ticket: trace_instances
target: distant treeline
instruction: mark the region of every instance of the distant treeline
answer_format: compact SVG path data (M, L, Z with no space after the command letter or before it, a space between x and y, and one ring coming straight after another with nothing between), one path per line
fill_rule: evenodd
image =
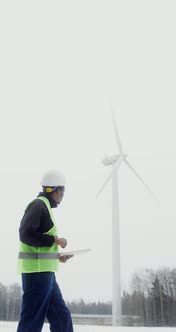
M151 269L147 269L142 272L134 274L132 278L131 285L131 293L124 291L123 295L122 302L123 313L129 315L139 315L142 319L144 326L176 326L176 269L163 268L156 271Z
M124 291L122 298L122 315L136 316L140 317L140 320L144 326L176 326L176 269L163 268L157 271L146 269L139 273L135 273L132 277L129 291ZM5 286L0 283L0 320L17 321L19 317L21 307L22 295L21 286L16 283L9 286ZM97 302L85 303L82 299L78 301L66 302L72 314L101 314L108 315L112 313L112 304L109 302Z

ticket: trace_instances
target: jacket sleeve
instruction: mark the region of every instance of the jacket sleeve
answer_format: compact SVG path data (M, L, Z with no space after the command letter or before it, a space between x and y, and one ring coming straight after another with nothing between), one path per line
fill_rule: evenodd
M43 233L48 231L52 226L52 222L50 218L49 219L49 214L43 202L35 200L32 204L30 204L27 208L23 217L20 224L19 233L20 241L30 246L34 246L41 247L45 246L48 247L52 246L55 240L54 236L48 235ZM45 231L44 229L45 226Z

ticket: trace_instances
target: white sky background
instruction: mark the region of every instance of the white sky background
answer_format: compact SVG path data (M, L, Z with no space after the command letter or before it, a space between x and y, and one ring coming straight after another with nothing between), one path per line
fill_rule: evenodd
M158 205L142 185L124 165L119 172L122 288L127 287L133 272L144 267L158 268L163 266L176 267L176 228L175 224L176 216L175 204L176 188L176 151L175 116L176 104L175 92L176 84L176 48L175 43L176 21L176 1L147 0L121 1L6 1L0 2L0 89L1 93L0 102L1 119L0 124L0 145L1 163L0 168L1 200L0 209L1 219L0 248L1 264L0 281L7 284L16 281L20 282L20 277L16 275L16 266L18 247L18 228L25 206L40 192L40 179L44 171L53 168L62 170L66 175L68 184L63 202L55 212L61 235L68 239L68 249L92 248L92 253L75 257L66 264L61 266L57 277L66 300L73 300L82 298L87 301L111 300L111 186L110 182L97 200L95 195L112 168L103 166L101 162L105 154L117 153L108 100L112 100L124 149L133 165L159 198Z

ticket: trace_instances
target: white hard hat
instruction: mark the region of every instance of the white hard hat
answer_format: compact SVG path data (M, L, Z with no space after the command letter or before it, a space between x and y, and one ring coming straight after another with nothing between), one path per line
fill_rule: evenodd
M51 170L47 172L43 175L41 182L41 185L44 187L55 187L64 186L64 188L66 184L66 180L64 174L59 171L55 170Z

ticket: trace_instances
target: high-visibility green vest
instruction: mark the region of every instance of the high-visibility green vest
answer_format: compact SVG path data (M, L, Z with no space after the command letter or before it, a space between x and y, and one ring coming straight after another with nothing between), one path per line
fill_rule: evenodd
M59 262L59 258L58 245L54 244L50 247L41 247L31 246L27 245L22 242L20 242L19 254L18 261L18 265L17 269L18 273L44 272L56 272L58 269ZM50 204L48 199L42 196L37 198L38 199L42 200L46 205L48 209L51 219L52 220L54 225L53 226L48 232L44 233L50 235L57 236L57 230L54 218Z

